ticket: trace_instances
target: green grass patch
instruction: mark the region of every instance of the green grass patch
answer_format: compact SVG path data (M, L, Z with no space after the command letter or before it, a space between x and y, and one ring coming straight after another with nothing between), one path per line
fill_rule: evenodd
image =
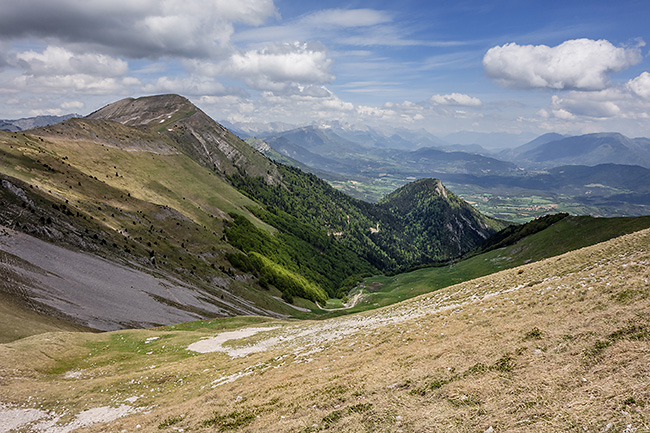
M165 429L165 428L173 426L177 424L183 420L183 417L179 416L173 416L166 419L158 425L158 429Z
M205 427L212 427L216 428L221 432L231 430L237 430L246 427L255 420L256 416L253 412L248 412L234 411L227 414L223 414L216 413L213 417L203 421L202 425Z

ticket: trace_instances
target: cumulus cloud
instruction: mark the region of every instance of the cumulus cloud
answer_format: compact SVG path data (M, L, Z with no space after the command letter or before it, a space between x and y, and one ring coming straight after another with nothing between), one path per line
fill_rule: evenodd
M513 43L494 47L488 50L483 59L483 65L486 74L504 86L523 88L541 88L564 89L597 90L603 89L608 85L610 74L627 68L641 61L642 57L639 47L631 48L616 47L606 40L575 39L567 41L555 47L543 45L520 45Z
M277 14L272 0L113 0L109 2L102 0L85 0L81 2L74 0L22 0L6 2L0 15L0 38L7 39L25 38L54 40L60 43L73 44L107 53L136 58L183 57L208 57L222 51L228 44L235 23L243 23L251 25L260 25L268 18Z
M482 105L482 101L478 98L469 96L469 95L458 93L452 93L450 94L441 95L439 94L433 95L429 100L430 103L434 105L454 106L477 107Z
M248 86L260 90L267 90L275 92L282 92L298 88L300 84L318 84L330 82L335 78L330 71L332 60L328 58L323 46L316 43L289 43L284 44L277 44L258 50L253 50L235 54L227 61L217 67L219 72L244 81ZM311 87L311 91L317 90Z
M559 118L569 118L572 116L578 116L594 118L608 118L620 115L623 112L617 103L620 98L615 92L603 91L597 93L572 91L567 95L563 97L553 96L551 105L553 114Z
M54 46L48 46L41 52L32 50L14 53L10 56L9 63L13 70L15 77L0 84L5 90L14 92L25 91L32 93L46 93L63 94L69 92L92 94L99 94L120 93L132 86L140 84L139 80L126 76L128 72L128 64L123 60L102 54L88 53L76 54L65 48Z
M627 84L627 88L631 91L636 95L646 100L650 101L650 73L644 71L641 75L631 80Z

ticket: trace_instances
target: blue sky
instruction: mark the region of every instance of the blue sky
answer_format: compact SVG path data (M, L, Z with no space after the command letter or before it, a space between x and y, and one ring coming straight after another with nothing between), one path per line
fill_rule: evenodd
M343 122L358 127L424 129L441 137L458 131L521 133L533 137L550 131L574 134L616 130L630 136L650 136L650 63L647 46L650 5L647 1L406 1L172 0L24 0L4 3L0 13L0 118L16 118L42 114L87 113L124 97L176 92L187 97L213 117L259 130L278 123L298 125L329 121Z

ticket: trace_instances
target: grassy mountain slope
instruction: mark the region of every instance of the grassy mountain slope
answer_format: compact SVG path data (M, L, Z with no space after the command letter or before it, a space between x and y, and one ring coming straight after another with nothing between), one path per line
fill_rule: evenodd
M363 292L359 304L349 312L356 312L392 304L396 302L476 278L529 263L545 260L559 255L650 227L650 216L642 217L596 218L585 216L566 216L543 230L526 235L529 226L535 226L536 220L526 225L508 228L503 231L510 234L499 247L448 265L424 268L392 276L377 276L366 279L351 295ZM524 232L524 237L519 239L518 232Z
M65 123L32 131L28 134L2 134L3 186L0 190L3 205L2 222L7 226L69 248L80 249L149 272L169 274L204 292L217 294L216 304L232 314L253 313L252 305L287 315L296 310L275 299L281 293L256 289L250 281L237 277L224 253L237 251L223 239L224 221L230 218L229 213L243 214L262 230L272 234L276 230L254 217L245 207L256 204L231 187L219 174L196 162L176 148L173 142L162 135L111 122L88 119L73 119ZM234 301L239 307L228 306Z
M256 431L273 432L374 431L432 432L467 431L551 432L562 431L646 431L650 414L650 294L649 289L650 231L646 230L546 260L479 278L379 310L331 320L301 323L255 318L241 318L197 322L149 330L121 331L103 334L53 333L0 345L1 397L0 414L26 432L85 426L85 431Z
M139 99L128 98L111 104L89 115L89 119L106 120L160 134L186 155L221 174L230 174L241 171L252 176L263 176L267 182L274 183L279 179L274 164L250 147L221 125L213 120L186 99L178 95L158 95Z
M382 244L387 246L400 243L413 246L416 256L409 264L425 263L457 257L480 246L495 230L506 226L507 224L481 215L475 209L446 189L440 180L422 179L406 185L388 195L377 203L377 207L391 217L381 221L392 229L392 238L382 238ZM383 234L380 227L378 237Z

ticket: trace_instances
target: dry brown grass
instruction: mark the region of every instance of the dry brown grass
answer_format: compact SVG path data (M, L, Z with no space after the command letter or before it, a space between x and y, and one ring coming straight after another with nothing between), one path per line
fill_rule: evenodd
M64 333L39 336L0 346L0 401L69 412L59 423L70 422L74 415L87 408L123 404L128 397L139 397L128 404L148 410L105 424L96 424L83 431L228 431L301 432L328 431L365 432L483 432L491 428L496 432L551 432L564 431L650 432L650 230L551 259L468 282L380 310L325 322L273 322L283 328L250 338L266 350L233 360L226 353L186 354L183 348L211 332L209 328L190 331L142 330L99 335ZM141 342L154 335L161 339L143 344L154 353L133 353L116 344L117 337ZM65 372L78 371L77 379L64 379ZM268 336L291 338L285 341L267 340Z

